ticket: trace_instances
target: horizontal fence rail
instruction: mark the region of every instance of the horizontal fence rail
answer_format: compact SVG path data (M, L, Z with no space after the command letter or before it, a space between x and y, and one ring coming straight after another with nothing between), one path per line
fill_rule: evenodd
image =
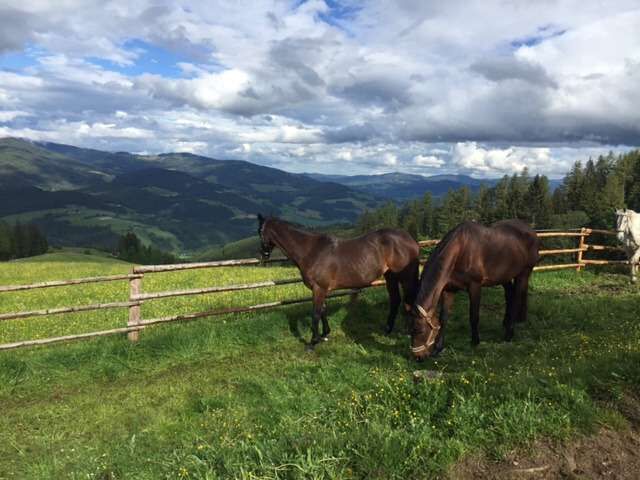
M116 302L70 307L55 308L39 310L1 314L0 315L0 321L22 318L70 313L82 312L87 311L106 309L140 306L140 301L125 301L123 302Z
M127 333L130 340L134 341L138 340L139 332L149 326L174 322L184 322L209 317L239 313L245 313L312 301L312 297L280 300L254 305L226 308L142 320L141 307L145 302L174 297L210 294L275 287L283 285L302 283L301 277L240 284L180 290L142 293L142 281L146 273L150 274L207 268L255 266L273 263L289 262L288 258L276 258L265 260L254 258L243 259L166 265L135 266L130 274L115 275L36 283L29 285L18 285L0 286L0 292L14 292L56 287L72 286L93 283L120 281L129 281L130 289L128 301L102 303L0 314L0 321L108 309L129 308L129 319L126 327L92 332L33 340L26 340L0 345L0 350L5 350ZM535 266L534 271L573 269L578 271L589 265L610 265L629 264L627 260L587 259L583 257L586 252L614 251L623 252L623 248L616 246L589 244L584 240L593 234L616 235L616 232L597 229L583 228L579 229L553 230L537 231L539 238L576 238L579 244L575 247L539 250L540 257L547 257L555 255L575 255L576 262ZM355 297L364 288L385 286L385 281L381 279L361 288L342 290L330 293L326 298L335 298L347 296ZM421 248L438 245L439 240L433 239L418 242ZM422 258L420 263L425 263L428 259Z
M27 290L46 288L64 286L69 286L82 284L106 282L134 279L135 278L142 278L143 275L139 274L124 274L122 275L118 275L82 278L73 280L57 281L52 281L26 285L0 286L0 292L7 292Z

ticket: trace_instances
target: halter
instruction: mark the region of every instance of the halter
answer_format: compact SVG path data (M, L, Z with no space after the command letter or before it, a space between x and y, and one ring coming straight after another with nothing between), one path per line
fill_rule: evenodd
M629 220L630 222L631 212L626 210L625 210L621 212L623 213L617 213L617 217L623 217L625 221L628 224L625 224L624 228L619 228L617 225L616 228L617 232L622 232L623 234L626 230L628 226ZM621 223L623 222L618 222Z
M422 319L424 319L431 328L431 330L428 336L426 341L423 345L416 347L411 347L411 351L414 353L418 353L429 349L435 342L441 326L433 322L433 313L429 313L420 305L416 305L416 308Z

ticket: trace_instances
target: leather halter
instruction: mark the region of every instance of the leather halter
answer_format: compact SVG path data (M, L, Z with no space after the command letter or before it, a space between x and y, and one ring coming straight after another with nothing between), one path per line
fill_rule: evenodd
M423 345L416 347L411 347L411 351L414 353L418 353L422 351L427 350L435 343L437 336L441 327L439 323L435 323L433 320L433 313L429 313L420 305L416 305L416 308L422 319L424 319L431 328L431 330L428 336L426 341Z

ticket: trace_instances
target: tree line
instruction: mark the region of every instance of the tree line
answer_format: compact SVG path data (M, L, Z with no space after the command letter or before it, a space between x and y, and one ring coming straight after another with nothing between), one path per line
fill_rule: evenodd
M118 258L132 263L145 264L165 264L176 263L177 260L175 256L171 254L147 245L143 244L134 232L129 232L120 236L115 254Z
M578 160L566 175L561 185L552 192L547 177L543 175L530 176L527 167L520 173L502 177L496 184L490 187L483 185L474 193L467 187L449 191L443 198L435 198L427 191L422 198L399 204L389 201L377 209L365 211L356 222L357 229L362 233L384 227L403 228L415 238L439 238L456 225L465 220L474 220L486 225L502 219L517 218L527 222L535 229L572 228L585 226L610 229L615 226L615 209L626 207L640 211L640 149L616 156L612 153L589 160L584 164Z
M0 260L8 260L27 257L46 253L48 249L48 243L46 237L35 224L24 224L17 222L12 226L0 220Z

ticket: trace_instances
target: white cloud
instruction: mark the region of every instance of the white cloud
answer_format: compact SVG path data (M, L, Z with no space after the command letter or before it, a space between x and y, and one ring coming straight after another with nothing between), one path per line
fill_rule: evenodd
M388 152L383 155L383 162L384 164L389 166L393 166L397 165L398 161L398 159L396 155L392 153Z
M526 166L532 174L543 173L552 174L557 172L555 168L550 168L551 154L551 149L546 147L541 148L529 147L488 148L480 146L475 142L455 143L452 152L452 162L463 170L485 176L489 175L520 173Z
M4 111L0 110L0 122L9 122L19 117L23 117L31 115L28 112L12 110L6 110Z
M445 164L444 160L432 155L424 155L420 154L413 157L413 160L416 165L426 167L439 167Z
M524 167L558 176L576 159L585 158L594 151L621 150L638 143L640 124L640 7L635 0L622 0L613 6L576 0L495 3L478 0L442 2L408 0L392 5L382 0L342 5L338 16L335 3L316 0L296 4L274 0L255 0L249 8L239 2L141 2L63 0L59 2L29 1L0 8L0 52L23 53L26 66L0 69L1 133L104 148L156 152L180 148L226 158L242 158L291 170L317 170L362 173L398 170L428 174L460 171L492 177Z

